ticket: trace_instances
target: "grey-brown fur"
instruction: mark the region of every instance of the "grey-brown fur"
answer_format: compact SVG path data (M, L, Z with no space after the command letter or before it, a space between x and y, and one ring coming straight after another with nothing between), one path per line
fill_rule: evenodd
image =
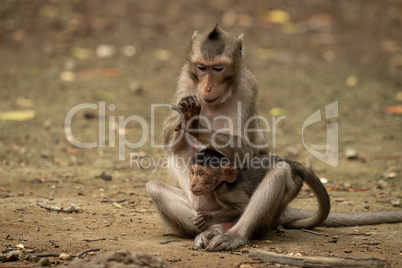
M164 223L174 232L179 235L193 237L197 236L195 241L197 245L213 251L228 250L244 245L251 236L259 230L268 230L275 222L284 224L303 223L301 219L311 216L314 212L309 212L281 207L281 202L276 201L283 199L287 189L297 189L292 184L292 172L288 165L283 167L278 165L274 166L266 175L255 190L241 216L234 226L225 231L222 224L213 225L207 230L201 233L194 225L194 220L197 216L197 211L211 211L219 209L220 205L212 194L198 197L192 196L189 185L189 166L194 156L193 143L197 140L190 135L175 130L182 119L179 113L172 111L165 120L162 133L162 139L168 156L171 161L178 157L182 159L170 168L171 175L178 181L180 188L174 187L160 181L154 180L147 182L147 190L158 210ZM249 139L253 144L266 145L261 148L257 148L247 143L243 133L247 120L256 115L257 83L253 75L244 65L242 55L243 44L242 36L236 37L222 31L226 43L224 52L218 57L211 58L203 56L201 45L206 41L206 37L211 31L194 34L187 57L187 62L183 67L172 103L177 105L182 99L194 94L200 102L201 108L201 115L211 122L211 133L196 138L208 147L214 132L227 128L226 122L215 120L218 116L226 116L234 121L233 132L220 132L216 137L216 143L223 144L232 138L240 141L231 147L219 148L219 152L232 158L237 155L241 158L248 154L252 157L270 153L265 134L254 132L248 133ZM374 224L368 219L372 213L364 214L365 219L361 220L360 214L330 214L323 225L338 226L356 224ZM375 223L395 221L402 221L402 211L392 212L391 217L382 221L380 216ZM222 58L231 61L221 72L214 71L214 66L223 64ZM261 129L259 121L253 121L248 128ZM208 68L204 72L199 69L196 60ZM236 108L240 101L241 105L240 113ZM219 49L206 54L216 54ZM284 208L283 214L277 214ZM204 127L201 121L199 127ZM226 80L230 76L235 78Z

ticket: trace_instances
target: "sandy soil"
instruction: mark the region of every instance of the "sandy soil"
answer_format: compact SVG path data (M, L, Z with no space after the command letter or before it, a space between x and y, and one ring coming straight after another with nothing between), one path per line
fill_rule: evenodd
M402 6L399 1L268 1L250 1L242 4L230 0L190 2L153 1L67 1L1 1L0 6L0 112L34 110L35 118L25 121L0 121L0 250L4 254L19 243L38 253L55 251L75 254L89 248L99 248L101 252L112 252L118 249L155 254L171 267L269 267L274 265L258 263L249 258L248 251L257 248L287 254L300 254L308 256L373 257L385 259L395 268L401 265L401 224L388 224L342 228L315 228L320 236L298 230L274 231L247 246L232 252L209 253L195 248L192 240L173 236L165 229L143 185L150 179L169 181L167 170L154 167L148 160L164 157L164 151L152 146L152 138L159 144L159 133L167 108L151 108L151 104L170 104L192 31L210 29L218 21L224 29L236 34L245 33L246 64L259 80L260 92L258 108L260 114L270 119L275 107L287 117L278 124L274 152L311 165L319 176L327 179L334 211L360 211L401 210L396 204L401 198L401 161L402 116L385 112L387 106L401 105L402 79ZM325 144L327 123L339 123L339 165L332 167L312 157L304 148L301 137L303 122L315 111L339 100L339 117L313 125L305 131L305 143L316 147ZM124 140L113 130L112 120L123 126L125 117L140 115L149 125L146 143L139 148L118 149ZM77 141L98 143L95 148L77 148L67 138L64 126L66 117L74 106L86 103L98 106L79 110L73 117L72 132ZM124 136L131 144L140 141L144 125L133 121L126 125ZM72 203L81 207L81 212L69 214L46 210L38 206L37 202L68 208ZM304 189L292 206L315 209L315 199ZM19 261L0 264L9 267L38 267L37 263ZM99 134L99 119L105 104L106 128ZM358 159L348 161L345 152L348 147L357 151ZM61 266L70 263L53 258L54 265ZM130 162L130 153L141 156L142 162L135 158ZM347 192L345 188L359 189L363 191Z

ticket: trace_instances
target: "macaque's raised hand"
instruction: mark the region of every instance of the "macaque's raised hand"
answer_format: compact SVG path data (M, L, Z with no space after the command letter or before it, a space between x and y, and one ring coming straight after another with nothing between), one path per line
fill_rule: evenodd
M199 117L201 110L201 106L197 99L195 95L192 95L182 98L178 104L178 106L172 105L172 109L179 113L183 116L182 121L176 126L175 131L183 130L189 133L195 137L198 127Z

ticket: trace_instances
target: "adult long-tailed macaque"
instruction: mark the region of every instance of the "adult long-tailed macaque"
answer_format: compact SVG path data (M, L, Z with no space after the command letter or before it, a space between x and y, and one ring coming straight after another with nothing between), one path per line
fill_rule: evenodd
M257 84L253 75L248 71L243 62L243 35L235 37L216 26L213 30L202 33L194 32L187 56L187 62L183 67L172 104L189 103L188 96L196 95L201 107L199 125L207 130L196 139L207 146L214 141L215 149L230 159L250 157L270 153L264 132L244 130L263 129L256 117ZM163 124L162 139L172 164L170 170L173 176L179 181L180 189L156 180L149 181L146 186L149 194L153 200L165 224L178 235L194 237L198 235L195 243L210 250L229 250L244 245L251 236L260 230L268 230L274 223L285 224L311 216L314 212L286 208L281 215L274 215L280 205L277 201L282 199L288 183L292 181L290 167L274 166L257 187L239 220L230 229L225 229L225 224L215 224L201 234L194 224L194 220L197 216L197 211L212 211L221 208L212 193L195 197L190 190L190 176L189 167L193 160L197 144L194 137L182 131L175 131L182 120L181 115L172 111ZM394 211L390 213L331 213L322 225L333 226L358 225L402 221L402 211ZM199 241L207 241L206 245Z

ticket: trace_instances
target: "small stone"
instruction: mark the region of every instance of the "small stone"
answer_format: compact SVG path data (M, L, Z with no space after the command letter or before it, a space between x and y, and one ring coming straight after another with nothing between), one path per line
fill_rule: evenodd
M385 189L388 185L388 183L384 180L379 180L376 185L376 188L381 190Z
M102 179L106 181L110 181L112 180L112 176L107 174L104 172L102 172L101 175L97 176L97 177Z
M346 85L350 87L353 87L357 85L358 84L358 80L356 76L351 76L347 78L346 81Z
M43 258L41 258L39 262L40 266L50 266L51 264L50 260L48 259L50 258L45 257Z
M395 97L396 101L402 101L402 91L401 91L397 93Z
M349 159L358 159L358 154L356 150L352 148L346 148L345 153L346 158Z
M29 261L33 262L37 262L39 259L39 257L30 255L28 259Z
M325 184L328 183L328 179L324 178L320 178L321 183Z
M130 91L134 93L136 95L142 95L144 92L143 86L137 82L132 82L130 85Z
M391 172L387 174L386 178L390 179L394 179L397 175L397 173L395 172Z
M127 46L125 47L123 52L125 56L130 57L134 56L136 53L136 48L134 46L130 45L131 46Z
M52 121L49 119L47 119L47 120L43 122L42 127L47 130L48 129L52 126Z
M395 207L401 207L401 202L398 198L397 200L391 200L391 204Z
M70 260L71 259L71 255L70 254L62 253L61 253L59 257L60 259L65 260Z
M281 225L278 225L276 229L278 234L281 234L285 232L285 228Z
M108 58L112 57L115 53L115 49L112 45L102 44L98 46L96 50L96 55L100 58Z
M75 81L76 77L75 73L69 71L65 71L60 74L60 79L65 82L71 82Z

